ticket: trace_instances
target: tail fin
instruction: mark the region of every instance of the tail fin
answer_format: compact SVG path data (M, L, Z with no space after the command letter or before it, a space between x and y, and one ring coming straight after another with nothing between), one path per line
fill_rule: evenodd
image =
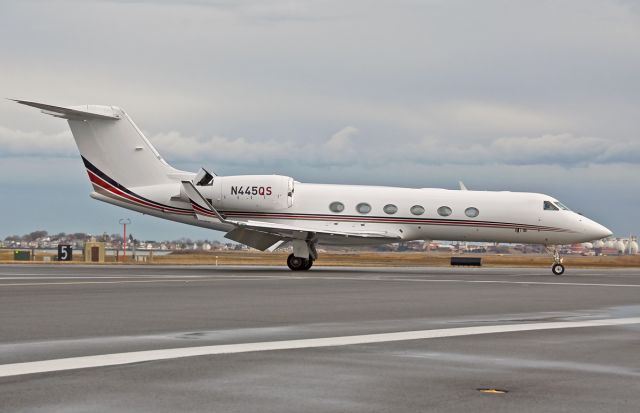
M62 107L21 100L14 100L18 103L42 109L43 113L58 117L67 119L77 145L86 167L96 173L95 169L126 188L175 182L169 175L181 172L168 165L149 141L133 122L123 109L113 106L86 105L69 107Z

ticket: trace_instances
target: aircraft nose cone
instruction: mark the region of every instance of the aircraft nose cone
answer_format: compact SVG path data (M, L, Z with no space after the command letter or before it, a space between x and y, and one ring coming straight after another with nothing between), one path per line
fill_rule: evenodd
M591 240L596 240L608 237L612 235L612 231L604 226L593 221L587 222L585 233Z

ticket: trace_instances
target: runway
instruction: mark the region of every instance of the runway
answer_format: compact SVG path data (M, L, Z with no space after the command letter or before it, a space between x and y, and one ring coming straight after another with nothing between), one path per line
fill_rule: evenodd
M636 411L640 401L640 269L569 269L563 277L554 277L547 268L318 268L298 273L274 267L2 265L0 269L0 398L2 411L223 411L227 412L386 411ZM506 393L484 393L478 389L499 389Z

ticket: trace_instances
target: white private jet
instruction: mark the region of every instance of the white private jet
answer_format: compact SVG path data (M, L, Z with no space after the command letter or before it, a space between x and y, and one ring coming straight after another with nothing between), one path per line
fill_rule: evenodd
M216 176L203 168L197 173L176 170L165 161L123 109L115 106L88 105L64 107L16 99L21 104L41 109L44 114L67 119L93 187L92 198L148 215L225 232L226 238L260 250L272 250L286 242L292 243L293 253L286 259L290 270L308 270L318 257L316 245L372 245L425 239L544 244L554 253L553 273L560 276L565 270L555 245L583 242L606 237L612 234L607 228L571 210L554 198L545 194L467 190L461 182L459 190L300 183L287 176L265 175Z

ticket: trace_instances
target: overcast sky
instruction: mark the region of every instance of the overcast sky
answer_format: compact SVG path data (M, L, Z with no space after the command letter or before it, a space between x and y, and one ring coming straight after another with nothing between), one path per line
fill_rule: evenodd
M612 229L618 236L640 231L640 0L550 0L294 1L264 0L68 1L2 0L0 4L0 89L4 96L64 105L107 104L123 106L168 161L180 169L195 170L204 165L220 175L278 173L306 182L346 183L455 188L461 178L470 189L544 192ZM140 239L219 238L217 233L147 217L89 199L90 187L66 122L5 100L0 103L0 237L44 228L52 232L118 232L118 218L131 217L133 234Z

